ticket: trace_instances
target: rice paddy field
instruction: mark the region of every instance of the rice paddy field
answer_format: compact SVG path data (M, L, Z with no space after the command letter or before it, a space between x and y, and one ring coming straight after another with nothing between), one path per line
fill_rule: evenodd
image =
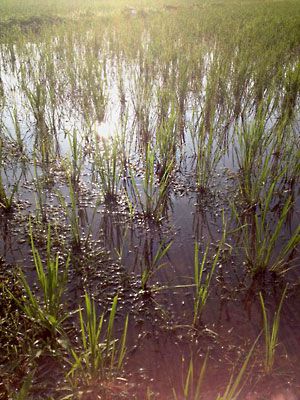
M299 96L300 90L300 0L259 0L0 0L0 399L165 400L300 400L300 181Z

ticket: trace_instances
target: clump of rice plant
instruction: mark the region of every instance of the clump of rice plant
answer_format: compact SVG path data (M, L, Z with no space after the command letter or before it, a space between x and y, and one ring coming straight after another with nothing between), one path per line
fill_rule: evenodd
M193 399L194 400L199 400L203 397L201 391L205 375L207 369L208 357L208 353L207 353L199 373L196 374L195 370L193 357L190 358L189 366L186 375L183 380L182 385L182 392L180 396L174 388L172 391L174 400L182 399L185 400Z
M249 363L256 345L260 335L259 335L252 346L245 359L242 365L237 374L233 370L233 372L223 394L218 394L217 399L215 400L237 400L247 381L244 377Z
M182 389L182 393L178 394L174 387L172 390L174 400L182 399L187 400L201 400L205 398L202 389L205 377L205 374L208 368L208 354L207 354L200 370L196 376L193 357L191 357L186 375L183 381ZM244 387L247 382L245 375L256 345L260 335L259 335L252 346L250 350L247 354L238 372L234 370L231 375L228 383L224 390L223 394L218 394L215 400L237 400Z
M42 181L42 177L38 175L38 172L36 155L34 153L33 158L34 182L35 186L36 210L37 212L36 216L38 220L39 218L41 222L44 223L47 221L46 206L46 198L45 189L43 186Z
M175 167L176 147L177 140L176 123L176 112L172 109L169 116L164 118L157 130L155 136L156 142L156 146L155 146L157 162L156 168L156 172L160 181L164 175L165 171L169 170L168 169L171 164L173 169Z
M239 167L239 186L242 197L248 207L256 205L260 198L261 191L263 190L268 180L273 175L271 162L272 158L271 142L272 138L271 132L267 132L264 125L266 124L265 115L261 109L252 124L244 124L243 126L236 129L236 134L237 144L235 148L235 152Z
M19 117L17 109L17 108L16 104L10 112L11 119L13 123L15 136L14 134L14 136L8 132L8 133L14 142L15 142L20 153L24 153L23 152L25 148L24 139L22 136L21 125L20 127Z
M265 347L264 370L268 376L273 371L275 359L275 355L276 349L278 345L278 338L280 322L280 318L282 306L284 301L287 289L287 285L282 294L280 302L276 311L273 318L272 322L268 319L267 311L263 297L260 291L259 295L260 299L263 321L263 328L265 339Z
M138 183L134 174L131 170L131 182L133 202L136 201L136 208L140 209L143 216L147 219L151 219L157 222L161 221L161 220L166 213L167 207L167 203L172 176L172 172L174 163L174 160L171 159L160 176L158 178L156 174L155 157L155 152L148 143L146 150L145 161L145 169L141 184Z
M79 316L81 332L81 341L82 349L71 348L71 352L73 359L68 376L73 380L82 384L88 384L96 381L100 383L109 377L111 378L116 372L120 372L123 364L126 353L126 340L128 325L128 315L126 318L122 336L119 342L114 336L113 331L117 308L118 295L114 297L111 309L109 315L107 327L104 327L104 313L97 321L97 313L94 301L91 300L89 295L85 292L85 314L79 307Z
M114 138L108 141L102 140L100 141L96 136L95 163L95 170L98 175L100 184L101 185L100 189L104 197L106 203L108 203L117 201L118 196L120 187L120 183L122 172L120 164L120 147L119 143L118 138Z
M54 141L55 137L49 128L48 105L49 100L48 89L44 81L44 72L40 64L34 71L34 67L29 63L30 67L28 71L23 64L20 68L21 85L25 96L28 102L29 108L35 120L35 132L34 143L36 152L40 153L42 161L48 163L54 159L56 155L55 145ZM30 85L27 84L29 80Z
M213 256L212 264L205 276L204 270L207 266L206 262L209 249L208 246L205 251L200 266L199 263L199 246L197 242L195 242L194 257L194 285L195 283L194 300L193 325L195 325L201 316L207 301L212 278L216 269L220 256L220 247L218 247L217 251L214 257Z
M78 139L78 134L76 130L74 130L72 136L69 132L68 136L70 151L69 172L73 186L76 187L79 183L83 165L84 161L83 154L83 145Z
M218 142L218 137L214 131L212 127L207 131L202 123L199 129L191 135L193 142L196 164L195 162L196 178L196 186L199 191L206 191L209 187L211 183L218 164L220 160L223 153L222 148Z
M20 181L22 175L21 174L18 180L13 186L11 193L8 193L3 182L2 174L3 162L3 143L0 137L0 209L2 209L7 212L11 211L13 207L13 205L14 197L18 190Z
M58 198L70 222L72 239L72 245L74 250L81 250L81 232L79 220L78 209L78 194L72 180L70 175L68 175L68 183L70 198L70 204L67 203L63 195L60 191L57 191Z
M252 212L244 218L238 214L237 210L234 207L234 213L238 222L239 227L240 239L242 243L248 266L253 274L269 270L270 271L281 273L289 268L289 256L300 242L300 225L291 233L290 237L285 244L280 245L280 236L283 231L285 222L293 204L291 196L287 198L284 203L281 211L277 219L272 218L271 211L272 200L275 193L276 181L274 181L264 196L255 212Z
M220 241L217 246L217 250L211 261L210 265L208 266L207 258L209 250L209 246L207 246L202 259L201 264L199 264L199 246L197 242L195 242L194 251L194 287L195 285L194 294L193 326L195 326L198 320L200 319L206 304L209 294L211 282L218 263L220 263L222 250L225 243L227 233L227 229L225 221L224 211L222 215L223 225L223 230L222 237ZM208 269L207 273L204 269Z
M64 311L62 306L63 300L63 295L66 287L70 257L67 258L62 271L59 271L59 255L52 257L50 224L48 227L46 261L45 267L38 251L35 246L31 223L30 221L29 226L29 232L34 263L38 283L42 298L38 295L34 293L30 287L25 274L20 270L19 277L26 294L21 301L15 298L16 302L29 318L45 329L53 336L58 332L61 332L61 324L69 315Z
M28 400L32 398L29 396L30 390L32 385L33 373L29 373L25 378L22 383L21 387L18 392L12 394L12 399L15 400Z
M158 272L159 270L167 265L166 263L160 263L160 261L168 252L172 244L172 242L171 242L166 245L165 243L160 244L160 245L154 256L153 260L150 260L146 265L142 262L141 271L141 288L143 292L150 290L148 285L150 280L154 274Z

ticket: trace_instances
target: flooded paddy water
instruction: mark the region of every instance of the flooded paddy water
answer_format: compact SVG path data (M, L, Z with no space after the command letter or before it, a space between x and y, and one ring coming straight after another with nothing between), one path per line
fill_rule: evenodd
M1 319L0 398L17 398L25 390L29 398L136 399L256 399L300 399L299 182L299 7L288 10L280 4L270 10L260 6L256 12L246 3L240 8L234 3L226 6L219 4L134 9L136 14L125 8L110 16L86 15L24 32L22 23L14 33L2 34L0 50L0 193ZM261 36L262 22L269 27ZM235 36L228 31L230 19Z

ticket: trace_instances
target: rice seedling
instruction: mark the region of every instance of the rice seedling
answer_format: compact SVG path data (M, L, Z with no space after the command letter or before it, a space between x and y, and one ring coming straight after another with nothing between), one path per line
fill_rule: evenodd
M169 116L164 118L160 123L155 135L156 142L155 151L157 160L156 167L156 172L158 177L159 182L163 177L166 171L170 169L171 165L173 170L175 166L177 136L176 127L176 114L173 106L171 110Z
M207 353L199 373L196 377L193 357L191 357L186 375L184 379L183 384L182 395L179 395L173 387L173 396L174 400L182 399L187 400L199 400L204 397L202 397L202 392L201 392L204 379L207 368L208 358L208 353Z
M134 201L136 202L141 211L141 212L146 219L151 219L158 222L166 215L167 207L168 195L172 177L172 173L174 162L174 160L169 160L169 162L159 179L157 178L155 173L156 169L155 164L155 153L148 144L146 151L145 170L141 185L143 190L139 190L139 185L132 170L130 171L131 187Z
M116 243L113 248L114 248L114 252L115 252L117 256L119 261L121 262L124 256L124 249L126 244L128 232L128 227L127 225L125 229L118 227L117 228L117 232L118 232L116 236L117 238ZM111 242L114 243L114 241L112 238Z
M29 373L24 380L20 389L17 393L13 393L12 398L14 400L29 400L31 397L29 395L32 384L32 380L34 375L33 373Z
M58 253L54 258L51 254L51 235L50 224L48 227L46 261L46 266L44 266L40 255L34 244L34 239L32 229L31 220L29 223L29 232L33 257L35 269L39 286L43 299L41 299L32 291L25 275L20 269L19 274L19 278L25 291L26 296L23 296L22 301L20 301L14 297L14 299L27 316L30 319L39 325L49 333L53 338L57 332L61 332L61 323L68 317L68 313L63 310L62 305L63 295L66 287L70 257L68 257L61 273L59 270L59 257Z
M101 191L104 197L106 203L116 202L119 192L120 186L120 181L122 172L121 167L119 161L119 155L120 150L119 141L117 137L112 139L107 142L103 139L100 144L96 136L95 163L95 169L98 174L101 186Z
M0 80L0 110L2 111L4 107L5 102L5 98L4 85L1 77ZM0 70L0 76L1 74L1 68Z
M281 273L289 268L288 257L300 242L300 227L298 226L291 234L287 241L283 245L280 241L281 237L288 214L292 206L292 200L289 196L283 204L281 212L276 220L272 219L270 215L272 200L275 193L276 181L274 181L265 195L260 204L259 211L250 214L248 220L243 220L238 214L237 210L233 207L234 213L238 223L238 229L245 254L248 266L253 274L255 274L269 270L274 272Z
M272 132L266 132L265 127L266 122L264 113L261 111L256 118L254 123L251 126L247 126L242 129L237 129L236 135L238 142L238 146L236 149L236 155L240 169L239 174L239 185L242 196L248 208L256 205L260 199L261 193L264 189L267 182L274 176L274 172L272 168Z
M245 378L245 374L249 363L257 343L260 336L259 335L252 346L245 359L242 365L237 374L236 375L234 370L232 374L231 373L230 379L227 385L223 394L222 395L218 394L216 400L235 400L239 398L239 396L243 389L247 381Z
M196 142L197 140L196 149L196 183L198 190L203 191L207 190L210 184L215 170L222 155L222 150L220 146L215 141L214 133L212 127L208 132L206 132L203 124L197 135Z
M68 376L72 379L79 379L80 382L87 384L94 380L102 381L113 376L113 374L121 371L126 353L126 340L128 325L128 315L126 318L122 336L118 345L118 340L114 338L113 331L117 308L118 295L114 297L108 321L107 327L104 329L104 315L103 313L98 321L95 304L85 292L85 318L79 307L79 314L81 333L82 350L80 351L74 348L71 349L73 359Z
M219 260L220 252L220 246L218 249L213 259L211 268L204 278L204 270L207 266L206 262L209 249L208 246L204 253L200 267L199 265L199 246L197 242L195 242L194 257L194 278L195 286L194 301L193 324L194 327L201 316L205 306L208 298L211 281Z
M20 153L23 153L24 149L24 140L22 136L20 124L19 119L20 118L18 114L17 108L16 104L11 112L10 110L10 112L11 118L13 122L15 136L12 135L13 138L16 143L18 150L19 148Z
M81 250L81 230L79 221L78 208L78 194L75 187L74 189L72 180L70 175L67 176L68 181L68 185L70 198L70 204L67 203L62 193L59 191L56 192L59 200L70 222L71 231L72 239L72 245L74 250Z
M35 126L36 130L35 141L35 148L39 150L41 154L43 161L49 163L51 159L55 158L55 151L53 145L53 138L49 130L47 119L47 93L45 85L43 83L43 77L31 76L31 81L33 84L32 88L28 86L26 73L24 67L21 68L22 84L22 88L28 100L30 108L35 119ZM38 72L41 74L41 71Z
M5 188L2 181L2 179L0 176L0 208L8 212L12 210L13 204L13 200L14 196L17 191L17 187L16 185L10 194L11 195L7 195Z
M146 58L135 71L134 69L132 78L133 82L131 90L133 107L136 119L136 127L137 137L142 148L146 148L151 140L151 125L153 114L153 93L154 83L151 78L150 69ZM141 65L142 63L146 64L143 66Z
M78 141L78 134L76 130L74 130L72 136L69 132L68 137L69 145L71 153L70 158L69 168L68 168L73 187L75 188L78 186L84 162L83 153L83 145L82 143Z
M209 294L212 278L218 265L221 261L222 257L223 247L224 247L227 234L227 224L225 221L225 215L223 209L222 216L223 228L222 233L222 237L217 246L217 250L209 264L207 258L209 250L209 246L207 246L204 252L201 264L199 264L199 246L197 242L195 242L194 249L194 299L193 322L194 328L201 317L206 304ZM207 272L204 270L208 270Z
M160 245L152 260L151 254L151 249L149 252L149 259L146 253L141 265L141 289L144 293L152 289L148 285L150 280L159 270L167 265L166 263L160 263L160 261L168 252L172 244L172 241L166 245L165 243L160 244Z
M272 322L268 319L267 311L263 297L261 291L259 294L260 300L263 319L263 328L265 339L265 350L264 367L264 371L267 375L271 374L274 368L275 359L275 355L276 349L278 345L278 336L279 332L281 311L287 290L287 285L282 294L280 302L276 311L273 318Z
M85 82L85 86L82 86L82 90L84 91L87 96L84 96L85 101L84 106L84 114L90 116L94 114L98 121L98 122L102 122L104 118L105 114L105 110L107 101L106 96L106 82L105 61L102 63L100 63L96 52L96 57L93 53L93 50L88 51L86 48L86 60L85 64L82 68L81 82ZM91 104L94 109L91 110Z
M179 396L175 389L172 390L174 400L182 399L189 400L200 400L205 398L205 394L204 394L202 389L207 369L208 359L208 353L207 353L199 373L199 375L195 376L195 371L193 358L190 359L188 370L184 379L183 384L182 394ZM245 378L245 376L250 360L252 356L258 340L260 336L260 334L252 346L240 368L238 372L234 371L231 375L228 383L222 395L220 394L217 395L216 400L234 400L238 399L247 381Z
M0 209L4 210L5 212L9 212L12 210L13 206L14 197L17 192L18 192L19 185L22 175L21 173L20 176L18 180L13 186L10 193L8 193L6 189L4 184L2 175L3 165L3 143L0 137Z
M17 375L24 376L24 366L33 361L30 354L27 358L27 351L30 352L30 347L29 340L35 340L37 332L36 326L32 324L20 309L14 298L16 298L22 303L22 286L17 276L10 271L7 265L3 265L3 261L0 257L0 342L1 346L0 363L1 376L0 391L2 397L7 398L13 395L17 395L16 391L16 387L20 388L18 394L22 388L23 382L16 382L15 378ZM33 371L34 367L32 362L30 371ZM26 391L24 386L23 391Z
M297 99L299 94L300 78L300 74L299 70L300 68L299 63L287 69L285 78L284 82L284 86L283 90L284 94L281 105L282 110L281 112L283 119L287 116L289 120L292 119L296 110Z
M35 187L36 209L37 212L36 219L43 223L47 221L46 204L46 196L45 192L42 181L43 183L42 175L41 177L38 173L37 161L36 156L34 153L33 158L34 181Z

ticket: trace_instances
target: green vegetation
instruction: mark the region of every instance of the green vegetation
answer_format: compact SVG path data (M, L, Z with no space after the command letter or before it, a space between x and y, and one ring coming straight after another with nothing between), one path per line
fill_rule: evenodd
M120 184L121 175L120 173L121 169L119 165L119 153L120 147L118 142L118 138L114 138L107 144L104 140L100 145L96 137L95 167L96 171L99 176L99 181L104 198L107 203L116 201L117 200Z
M14 197L17 192L18 192L18 187L21 176L19 179L13 186L13 187L9 193L5 187L3 181L4 181L2 176L3 164L3 144L1 138L0 139L0 209L2 209L8 212L12 210Z
M209 249L207 247L203 255L202 262L199 268L199 248L197 243L195 243L194 268L194 272L195 276L194 277L195 285L194 308L194 313L193 324L195 325L201 314L205 306L208 297L210 284L218 262L220 253L220 249L218 249L217 253L214 257L210 270L207 274L205 280L203 276L204 267L206 262L207 254Z
M236 400L251 397L254 389L261 398L271 398L275 387L289 385L295 392L299 386L299 366L290 321L299 322L299 194L300 2L296 0L115 0L1 0L0 9L0 345L4 348L0 360L0 398L65 399L201 399ZM271 323L265 304L275 310L273 294L288 283ZM264 341L256 340L250 351L245 350L259 334L261 327L252 317L262 310ZM279 322L284 329L283 346L278 347ZM190 360L184 372L178 367L181 359ZM278 385L266 381L271 376ZM153 370L162 371L158 379ZM199 354L207 354L203 362Z
M117 295L114 297L112 307L109 315L109 319L104 338L102 344L100 340L103 327L104 315L103 313L98 322L95 305L91 300L87 293L85 295L85 305L86 319L84 319L81 309L79 307L79 314L81 331L82 349L82 354L77 354L75 349L71 349L74 361L68 374L73 380L87 384L91 381L99 379L99 383L104 380L117 371L122 367L126 351L126 339L128 324L128 315L126 319L123 333L119 347L116 343L117 342L113 335L113 329L117 306Z
M44 268L41 258L34 244L34 240L32 232L31 221L30 224L30 237L34 262L37 278L43 298L42 301L32 292L24 274L21 270L19 273L20 279L26 294L20 303L19 299L15 299L20 307L29 318L48 331L50 335L55 336L57 331L59 332L61 324L68 315L63 313L62 306L62 298L67 281L67 277L70 258L67 259L62 272L59 272L59 262L58 253L53 259L51 255L51 244L50 225L48 226L47 247L47 253L46 268Z
M199 376L195 380L195 375L193 359L191 357L189 364L188 370L187 371L186 376L183 382L183 397L185 400L188 399L200 399L201 397L201 389L203 382L207 366L208 355L207 354L200 370ZM177 394L175 389L173 389L174 400L178 400L178 394Z
M155 163L155 151L147 144L145 156L145 170L141 189L139 189L135 176L134 171L131 171L130 175L131 179L130 184L131 182L132 195L130 194L136 204L136 208L140 209L141 213L147 219L153 219L158 222L166 215L167 211L168 193L171 181L172 159L163 171L157 170Z
M173 242L171 242L167 244L164 243L159 245L159 247L154 256L153 259L150 256L149 258L145 257L145 260L141 260L141 288L143 292L151 291L151 287L149 287L149 282L152 277L162 268L166 267L168 263L162 263L160 262L167 254Z
M278 337L280 322L280 316L281 310L286 293L288 287L286 287L282 295L278 308L275 312L273 320L272 325L268 319L267 312L263 298L261 293L259 294L260 298L261 305L263 318L263 329L265 337L265 356L264 365L265 373L268 374L272 373L274 365L275 359L275 351L278 344Z

